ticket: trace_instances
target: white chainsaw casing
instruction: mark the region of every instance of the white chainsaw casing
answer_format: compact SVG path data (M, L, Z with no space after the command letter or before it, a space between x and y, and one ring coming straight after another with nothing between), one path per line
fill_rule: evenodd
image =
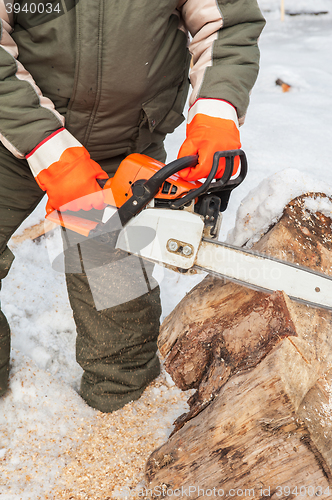
M194 213L183 210L174 211L169 209L155 208L148 208L143 210L131 220L126 225L119 235L116 247L120 249L147 259L177 267L187 269L191 268L194 264L198 249L202 238L204 223L200 216ZM155 238L145 246L139 245L139 251L136 250L137 244L131 235L139 234L132 228L141 228L140 232L149 233L148 229L155 231ZM175 251L170 250L170 240L175 246L174 242L178 242L179 248ZM183 249L187 250L192 252L188 256L183 254Z

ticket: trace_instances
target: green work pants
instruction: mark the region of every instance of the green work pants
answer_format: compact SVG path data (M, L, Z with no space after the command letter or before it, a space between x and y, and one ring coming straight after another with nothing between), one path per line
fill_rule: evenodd
M78 272L67 272L66 277L69 300L72 308L77 329L76 356L78 362L84 370L81 383L80 393L89 405L104 412L110 412L120 408L128 402L137 399L146 387L159 373L160 369L156 343L159 330L159 321L161 310L158 285L138 297L123 303L101 310L97 310L84 267ZM35 208L44 194L35 181L26 161L17 159L0 144L0 280L6 276L14 257L6 245L12 234ZM10 330L5 317L0 309L0 396L6 392L9 370ZM101 166L111 177L122 159L118 157L100 162ZM149 147L144 153L162 161L166 160L163 145L154 147Z

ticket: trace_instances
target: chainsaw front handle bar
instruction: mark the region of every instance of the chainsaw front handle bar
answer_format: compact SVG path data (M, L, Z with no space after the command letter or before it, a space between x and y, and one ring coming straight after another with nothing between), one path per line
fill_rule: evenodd
M232 190L241 184L245 178L247 174L248 169L248 165L246 156L243 150L231 150L226 152L229 153L233 156L233 161L236 155L240 157L240 170L239 174L235 179L226 181L226 186L223 177L219 179L210 186L209 192L212 192L226 190ZM227 162L227 156L226 158L226 164ZM233 169L233 162L232 166Z
M173 209L178 209L198 197L207 192L220 191L227 185L228 189L232 181L230 181L234 166L234 160L236 156L240 156L241 164L241 169L238 178L233 181L233 184L232 189L241 183L245 177L247 172L247 162L245 154L242 150L229 150L227 151L219 151L214 154L212 167L210 172L204 183L198 188L190 191L186 196L171 202L169 206ZM225 169L221 178L215 183L211 184L218 170L219 162L221 158L225 158Z

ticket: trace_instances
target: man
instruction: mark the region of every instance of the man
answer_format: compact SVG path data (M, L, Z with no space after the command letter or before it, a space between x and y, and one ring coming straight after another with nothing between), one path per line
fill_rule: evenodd
M143 153L161 161L166 160L162 140L183 121L182 113L188 90L188 72L191 52L194 66L190 74L192 88L186 138L179 152L179 157L199 153L199 164L181 174L185 179L193 180L208 176L215 150L237 149L240 145L238 126L243 119L249 100L249 93L257 77L259 58L257 40L265 23L255 0L68 0L43 2L0 0L0 208L0 280L7 275L14 256L6 245L12 234L37 205L46 191L48 197L47 212L64 207L75 211L103 208L103 193L96 181L114 174L120 162L132 152ZM82 273L67 273L68 292L77 328L77 359L84 371L80 393L88 404L104 412L114 411L140 395L144 389L159 373L156 342L159 327L160 305L158 288L124 304L101 311L96 310L86 275ZM9 367L10 331L4 315L0 311L0 396L6 392ZM220 164L217 177L221 175L224 166ZM192 37L188 51L188 30Z

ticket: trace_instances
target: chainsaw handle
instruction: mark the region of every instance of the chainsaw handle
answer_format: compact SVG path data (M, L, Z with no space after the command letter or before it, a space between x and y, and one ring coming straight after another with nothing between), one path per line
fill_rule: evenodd
M166 179L171 176L178 172L187 168L191 168L196 166L198 162L198 155L192 155L179 158L168 164L163 167L157 172L148 180L143 184L150 190L157 194L161 186Z
M225 157L225 169L223 175L218 181L218 190L221 190L228 182L232 175L234 164L234 160L236 156L240 156L241 160L241 164L244 163L246 173L247 162L246 160L245 153L241 150L230 150L226 151L219 151L214 154L212 166L209 174L204 183L199 188L191 190L187 195L170 203L170 208L174 209L178 209L198 197L210 190L212 181L217 173L220 159Z

